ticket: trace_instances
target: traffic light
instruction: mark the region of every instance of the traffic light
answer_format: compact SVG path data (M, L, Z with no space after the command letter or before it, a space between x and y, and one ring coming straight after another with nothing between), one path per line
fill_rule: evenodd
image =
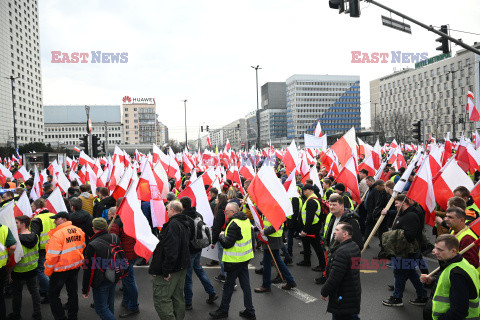
M103 141L102 145L102 149L105 154L106 154L106 141Z
M92 151L93 155L91 155L95 158L98 157L99 151L100 153L99 147L100 147L99 143L99 139L96 135L92 135Z
M441 51L445 54L446 54L450 53L449 44L449 40L446 38L442 36L442 37L436 39L436 42L440 42L441 44L442 45L438 47L435 49ZM443 33L448 35L448 26L446 25L442 25L439 31Z
M80 139L82 142L81 141L80 145L84 150L84 151L88 156L89 154L88 149L89 151L88 142L88 134L80 138Z
M360 17L360 0L349 0L349 11L350 17Z
M201 126L201 132L203 132L203 126Z
M206 131L209 132L209 126L207 124L206 129Z
M339 14L343 12L344 12L345 8L344 4L344 0L329 0L329 7L333 9L339 9Z
M413 135L413 139L414 139L420 142L421 140L421 126L422 120L420 120L418 121L413 123L413 129L412 131Z

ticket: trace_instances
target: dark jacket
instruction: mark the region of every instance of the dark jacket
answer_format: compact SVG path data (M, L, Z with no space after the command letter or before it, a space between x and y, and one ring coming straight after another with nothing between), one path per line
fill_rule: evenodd
M108 221L108 209L116 206L116 201L113 197L109 196L105 198L104 198L94 205L93 210L93 218L103 217L104 218ZM104 211L107 210L107 212Z
M41 196L41 198L46 200L51 194L53 191L54 190L50 191L43 194L45 195Z
M327 266L327 280L321 290L321 295L325 297L329 297L327 311L335 315L351 315L360 313L361 295L360 269L354 264L352 269L352 261L360 260L360 249L352 239L348 239L335 247L331 252L329 256L329 260Z
M81 209L70 214L70 220L74 226L80 227L85 234L85 238L87 244L88 243L90 238L94 234L92 226L92 221L93 219L91 215L86 211Z
M419 246L421 245L423 236L422 232L424 223L420 218L421 213L420 213L415 205L412 205L402 212L400 212L396 221L391 230L400 229L404 229L404 235L407 241L412 243L417 239Z
M42 221L38 218L34 217L31 221L30 228L31 232L35 233L39 238L42 232L43 228L43 226ZM39 214L46 213L50 212L46 209L41 211L40 210Z
M194 219L197 217L201 217L203 222L203 216L199 213L197 212L195 207L191 207L191 208L186 209L181 213L184 214L190 218L189 222L192 235L196 234L195 233ZM189 250L190 254L195 254L202 251L202 249L195 248L190 242L189 244Z
M90 287L95 288L99 287L105 281L104 271L110 262L105 259L111 259L110 254L110 247L102 242L98 241L99 238L110 244L114 243L120 246L120 240L118 236L114 234L109 234L106 230L95 233L91 238L89 243L84 250L84 258L85 258L83 267L84 271L82 283L82 293L87 294Z
M218 239L222 246L222 247L227 249L233 247L236 242L243 239L243 235L242 234L241 229L234 221L229 227L227 237L224 235L220 235ZM240 263L233 263L225 262L224 265L227 272L231 271L244 264L248 264L248 261ZM244 220L248 220L246 214L240 211L231 217L227 223L227 227L231 220L235 219ZM253 239L253 227L252 229L252 241Z
M225 214L226 202L225 204L220 206L218 212L215 217L213 222L212 231L212 244L214 244L218 242L218 238L220 233L225 230L226 226L226 218Z
M21 245L29 249L32 249L39 241L39 237L33 232L29 233L31 234L18 234ZM37 273L37 268L27 272L19 273L12 271L12 279L27 279L33 277L35 277Z
M346 222L353 226L353 230L352 240L356 243L359 248L363 248L363 239L360 227L358 220L359 220L359 216L354 212L349 209L345 208L344 214L340 218L339 222ZM336 247L337 243L332 237L333 230L333 226L335 221L335 216L332 216L326 233L325 240L326 245L331 248Z
M159 235L159 239L160 241L153 253L149 269L149 274L166 277L170 274L189 268L190 264L190 256L189 247L191 236L189 217L183 214L176 214L164 225Z
M289 229L297 230L299 223L300 220L301 222L301 207L299 206L300 198L298 197L293 197L292 199L291 197L291 202L293 211L293 215L288 219L286 221L286 227Z
M380 196L380 191L376 188L377 187L372 185L368 190L368 194L364 200L363 205L366 211L367 215L369 215L373 216L376 207L377 201Z
M450 281L451 285L450 290L450 308L444 315L439 317L439 320L446 320L465 319L468 314L469 304L469 299L475 299L479 293L470 277L465 270L459 267L456 267L451 270L450 277ZM439 261L441 273L451 264L459 262L464 258L458 253L455 257L447 261Z
M324 216L320 214L320 220L317 224L312 224L318 209L318 204L322 205L321 204L321 200L319 199L315 199L318 201L314 201L311 197L306 203L306 216L305 223L303 226L303 222L300 211L300 218L299 220L302 222L302 230L306 233L310 235L315 235L319 234L321 227L321 226L325 220Z
M116 234L116 235L120 237L121 245L125 253L127 259L129 260L133 260L137 258L137 254L135 253L134 248L136 243L136 239L132 237L131 237L124 232L123 226L123 222L122 222L120 217L118 215L117 217L114 221L110 229L110 233Z

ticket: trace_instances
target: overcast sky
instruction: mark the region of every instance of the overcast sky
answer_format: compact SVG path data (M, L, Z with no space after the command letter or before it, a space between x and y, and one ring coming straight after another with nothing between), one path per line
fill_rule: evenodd
M381 15L391 16L387 11L361 1L362 14L360 18L352 18L328 7L328 0L247 0L241 1L219 0L179 0L175 1L153 0L86 0L82 1L42 0L40 6L40 39L42 59L43 93L44 104L121 104L123 96L156 98L159 119L169 127L170 136L182 140L184 136L184 115L183 100L187 99L187 122L189 139L198 136L199 126L208 124L211 128L217 128L244 116L256 107L255 72L250 66L260 64L259 85L269 82L284 81L293 74L331 74L360 75L361 85L362 126L369 127L369 81L413 64L394 63L390 63L366 64L351 63L353 50L371 53L397 51L419 53L427 52L430 58L440 53L434 49L440 45L435 40L438 36L412 24L412 35L381 26ZM438 26L449 23L452 29L480 34L480 0L453 1L449 0L378 0L385 4L429 25ZM114 53L128 52L128 64L94 64L90 62L83 64L52 63L52 50L70 53L98 51ZM469 44L480 40L480 36L452 31L452 35ZM453 52L460 48L454 45Z

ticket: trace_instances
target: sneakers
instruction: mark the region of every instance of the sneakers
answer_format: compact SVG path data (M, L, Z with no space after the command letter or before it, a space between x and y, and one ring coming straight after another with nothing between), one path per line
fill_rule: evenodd
M209 313L210 317L214 319L220 319L227 318L228 316L228 312L225 312L219 309L216 309L218 310Z
M134 315L139 314L140 311L138 307L137 309L132 311L130 310L126 310L122 313L120 313L119 318L126 318ZM191 309L191 304L190 307Z
M207 304L213 304L214 301L218 299L218 295L216 293L212 293L214 294L209 295L209 297L206 301Z
M225 275L223 275L219 274L219 275L214 277L215 280L220 282L225 283L226 278Z
M428 300L427 298L418 298L417 296L417 298L413 300L409 300L409 303L413 305L422 306L426 305L426 304Z
M283 290L287 290L287 291L292 289L293 288L294 288L298 285L295 283L291 283L293 284L287 284L283 286L282 287Z
M300 261L302 262L297 263L297 266L306 266L310 267L311 266L311 262L304 261Z
M382 304L386 306L396 307L400 307L404 306L402 299L391 296L389 299L385 300L382 301Z
M256 315L254 314L249 313L247 310L243 310L245 311L240 311L239 313L240 317L247 319L254 320L256 320Z
M257 293L262 293L271 292L271 288L265 288L262 286L259 287L254 289L254 292Z

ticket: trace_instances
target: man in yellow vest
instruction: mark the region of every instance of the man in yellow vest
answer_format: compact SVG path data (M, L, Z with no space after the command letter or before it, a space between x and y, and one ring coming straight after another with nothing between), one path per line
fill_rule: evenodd
M465 200L467 206L466 209L472 211L475 215L474 219L478 218L480 214L480 210L473 200L471 196L470 197L470 192L467 188L463 186L458 186L460 187L455 188L453 192L454 197L455 196L460 197Z
M453 206L446 210L446 214L444 220L447 227L450 228L450 233L457 237L459 244L459 250L461 251L473 242L478 239L478 236L466 226L465 222L467 217L465 212L466 211L458 207ZM479 270L479 247L475 245L470 249L462 255L464 259L468 261L473 267ZM435 217L438 224L442 224L442 219L439 217Z
M47 296L49 287L49 277L45 275L45 268L44 264L46 259L46 253L45 249L50 237L49 232L57 227L54 222L50 217L55 214L49 212L46 206L45 200L40 198L34 201L32 209L35 207L35 212L40 211L31 221L30 230L39 237L39 255L37 273L40 294L43 298L41 301L42 304L47 304L49 301Z
M479 299L480 283L478 274L474 267L463 258L459 253L459 241L454 235L446 234L442 234L436 240L435 247L433 253L439 261L441 271L433 298L432 309L432 317L434 320L441 319L479 319ZM432 283L433 278L423 273L420 278L423 283Z
M5 294L5 290L7 275L7 271L6 267L9 255L15 251L16 247L16 241L10 229L5 225L0 225L0 319L6 319Z
M11 275L13 281L12 286L12 308L13 312L8 316L8 320L21 319L21 314L22 300L23 282L25 282L32 299L33 305L33 319L41 319L40 298L37 286L37 271L39 252L39 243L38 236L29 230L30 222L30 217L23 215L15 218L20 240L24 255L20 261L14 266Z
M214 319L218 319L227 318L231 299L234 290L235 282L238 277L243 293L245 310L239 313L241 317L248 319L256 319L255 312L253 305L249 278L248 265L249 261L254 257L252 241L252 226L245 213L241 212L237 204L233 202L227 204L225 211L228 222L225 231L220 233L219 240L224 249L222 259L225 265L226 277L221 303L219 309L208 314Z

